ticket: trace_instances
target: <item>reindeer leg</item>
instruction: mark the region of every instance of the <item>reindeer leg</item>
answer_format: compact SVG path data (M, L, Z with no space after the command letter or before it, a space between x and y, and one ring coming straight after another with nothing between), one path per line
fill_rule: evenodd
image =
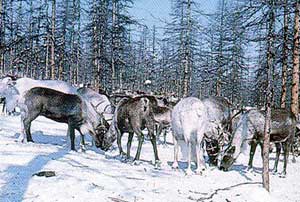
M127 146L127 159L130 159L130 153L131 145L134 134L133 132L129 132Z
M248 170L252 169L253 163L253 157L254 157L257 145L257 144L256 140L252 140L254 141L251 141L251 146L248 165Z
M178 142L174 136L173 135L174 150L174 161L172 165L172 168L177 169L179 167L178 164L178 151L179 149Z
M158 155L158 153L156 141L156 136L153 134L150 135L150 140L152 144L154 153L155 161L155 166L159 166L160 162Z
M158 140L161 145L160 136L162 131L161 124L156 124L154 125L155 131L155 133Z
M7 114L6 113L5 102L4 100L2 108L2 113L5 117Z
M192 144L189 139L187 144L188 148L188 167L186 171L187 176L188 175L191 175L193 173L191 169L191 165L192 151Z
M126 155L122 148L121 140L123 135L123 132L121 131L117 133L117 144L119 149L119 153L121 157Z
M281 143L275 143L276 149L276 156L274 165L273 172L274 174L277 173L277 168L280 154L281 150Z
M289 153L290 148L288 142L284 142L286 143L282 143L284 152L284 160L283 173L282 173L285 177L286 173L286 170L288 161Z
M138 161L140 159L140 155L142 146L144 140L144 136L141 130L139 129L135 129L135 132L138 136L138 146L136 155L134 161Z
M293 155L292 162L295 163L296 163L295 153L294 150L294 146L292 142L290 148L291 146L292 157Z
M84 133L83 135L80 130L78 130L80 134L81 139L80 148L82 152L85 152L86 150L86 146L85 148L86 143L85 145ZM69 134L69 129L68 132Z
M164 140L163 144L166 145L167 145L166 142L167 131L168 130L164 129Z
M75 146L75 130L73 126L71 126L70 122L69 124L69 128L68 126L69 130L70 138L71 146L71 150L76 151Z
M202 143L197 142L196 146L196 150L197 164L196 174L202 175L201 174L203 173L201 172L205 170L205 164L203 156L204 152L202 147Z
M25 125L25 129L27 138L27 142L34 142L32 138L31 131L30 133L31 127L31 122L26 123L23 125Z
M29 142L34 142L32 138L30 130L31 128L31 122L37 118L38 116L38 112L31 112L31 114L26 113L27 116L26 117L24 113L23 126L25 128L22 128L26 130L25 131L28 143Z
M202 171L204 171L206 167L205 165L204 154L203 140L204 138L204 127L202 123L202 126L197 133L196 146L196 151L197 165L196 174L202 174Z
M147 127L150 138L150 140L152 144L154 153L155 161L155 166L159 166L160 162L159 160L157 146L156 141L156 137L154 133L154 127L155 127L153 122L152 120L148 120L147 123L146 127Z
M20 135L18 139L18 141L22 142L22 144L25 140L25 129L24 122L25 116L25 112L21 112L21 126Z
M292 162L295 163L296 163L295 155L294 148L295 150L294 146L294 142L295 138L294 135L295 131L293 129L291 132L292 136L288 139L287 144L288 144L290 149L292 153L293 158L292 156Z

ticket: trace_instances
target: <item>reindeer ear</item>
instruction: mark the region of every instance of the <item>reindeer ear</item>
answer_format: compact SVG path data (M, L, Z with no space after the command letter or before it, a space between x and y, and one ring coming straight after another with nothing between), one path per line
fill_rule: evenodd
M234 153L236 148L234 147L236 146L232 146L228 152L228 153L233 154Z
M100 117L104 119L104 112L100 112L102 113L99 113Z
M296 122L299 123L300 121L300 114L299 112L296 116Z
M111 104L111 109L112 109L111 113L114 113L116 108L116 105Z
M2 79L1 82L1 83L9 85L13 85L13 82L11 78L10 77L6 77Z

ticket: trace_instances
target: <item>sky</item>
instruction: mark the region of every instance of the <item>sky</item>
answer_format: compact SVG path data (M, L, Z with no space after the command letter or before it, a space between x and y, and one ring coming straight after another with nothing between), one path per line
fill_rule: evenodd
M130 10L131 15L133 15L136 19L141 20L142 20L142 23L146 25L150 28L155 24L158 28L164 26L164 22L169 21L171 20L170 16L171 10L171 0L135 0L133 6ZM199 9L206 13L210 13L214 11L219 0L195 0L199 5Z
M167 21L171 19L169 15L171 11L171 1L169 0L135 0L133 6L130 11L131 14L137 19L150 28L154 25L158 26L159 27L164 25L163 21Z

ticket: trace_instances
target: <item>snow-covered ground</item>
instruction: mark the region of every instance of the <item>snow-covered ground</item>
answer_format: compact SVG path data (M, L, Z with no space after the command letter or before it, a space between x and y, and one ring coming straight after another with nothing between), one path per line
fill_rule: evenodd
M170 134L168 138L168 146L158 145L159 155L162 162L160 170L155 169L152 163L154 157L152 147L149 141L144 142L141 155L141 164L137 165L121 162L116 149L105 153L95 148L89 147L85 153L71 151L66 138L66 125L56 123L41 117L32 123L32 136L36 143L17 143L19 128L19 117L8 117L0 116L0 200L5 202L32 201L83 201L87 202L96 201L113 201L117 202L132 201L201 201L234 202L245 201L252 202L259 201L263 202L272 201L284 202L295 201L300 201L300 157L295 164L290 163L287 170L288 174L286 178L270 175L271 186L271 194L266 193L261 186L261 162L259 148L254 161L254 168L253 172L247 172L248 155L241 156L231 171L227 172L220 171L215 168L208 168L202 176L196 175L186 176L183 170L187 165L184 160L180 163L181 169L177 170L172 170L171 166L173 158L173 147ZM47 178L32 175L40 171L55 171L56 176ZM134 138L131 155L135 155L138 140ZM282 162L279 162L279 171L282 171ZM272 154L271 167L274 162L274 154ZM123 137L124 149L127 138ZM79 145L79 139L77 135L77 145Z

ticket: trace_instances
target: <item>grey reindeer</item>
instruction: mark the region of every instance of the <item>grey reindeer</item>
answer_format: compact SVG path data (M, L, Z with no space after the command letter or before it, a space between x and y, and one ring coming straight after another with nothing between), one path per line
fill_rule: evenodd
M156 137L154 133L154 128L155 122L153 110L157 106L157 100L152 96L143 95L131 98L124 98L120 100L116 107L113 120L108 131L105 135L103 141L104 147L109 148L116 139L117 139L118 148L121 156L126 156L128 160L130 157L130 153L131 145L134 134L136 134L138 138L138 146L136 154L134 160L135 164L140 158L141 150L144 139L144 135L142 130L147 129L148 131L148 135L152 144L154 153L155 162L155 166L159 166L160 162L159 160L156 142ZM123 152L121 141L122 137L125 132L129 133L128 137L127 146L127 153Z
M88 133L92 135L96 143L96 147L101 147L102 143L103 135L108 129L108 125L105 122L104 118L99 116L90 104L83 99L78 95L67 94L51 89L47 88L35 87L26 92L24 96L22 96L22 102L16 104L21 109L21 141L24 142L26 137L26 141L33 142L30 130L31 128L31 122L37 118L40 115L44 116L58 122L67 123L71 141L71 149L75 151L75 129L79 131L82 137L82 141L84 141L83 136L84 134ZM7 98L18 101L18 98L11 98L14 97L20 97L18 90L13 86L7 86L5 93L3 95Z
M240 115L233 124L233 137L230 143L222 155L222 161L221 159L220 169L227 170L231 167L234 162L243 151L245 151L249 142L251 143L250 156L248 166L252 169L253 156L254 156L257 144L258 144L262 147L264 131L265 111L256 109L252 109ZM286 175L286 171L288 158L290 149L293 142L295 132L296 122L296 118L290 111L283 109L273 109L271 115L271 125L270 142L274 142L276 146L276 157L274 167L274 173L276 173L281 149L283 146L284 156L283 175Z

